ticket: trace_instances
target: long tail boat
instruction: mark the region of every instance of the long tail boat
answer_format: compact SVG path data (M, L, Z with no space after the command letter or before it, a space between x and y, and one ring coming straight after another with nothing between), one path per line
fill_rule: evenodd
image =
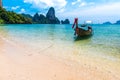
M74 23L72 27L73 28L74 28L75 32L74 35L77 35L79 37L83 37L92 35L92 33L93 31L91 26L87 26L86 24L81 25L81 27L79 27L78 26L78 18L75 18ZM83 27L87 27L89 29L86 30L82 28ZM76 25L75 29L74 27Z

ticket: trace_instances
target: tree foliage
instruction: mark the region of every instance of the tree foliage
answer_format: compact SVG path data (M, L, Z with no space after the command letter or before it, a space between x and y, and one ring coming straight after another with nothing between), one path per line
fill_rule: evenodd
M23 16L20 14L16 14L15 12L11 11L6 11L4 8L0 7L0 23L3 24L24 24L28 23L26 24L32 23L32 20L29 18L27 18Z

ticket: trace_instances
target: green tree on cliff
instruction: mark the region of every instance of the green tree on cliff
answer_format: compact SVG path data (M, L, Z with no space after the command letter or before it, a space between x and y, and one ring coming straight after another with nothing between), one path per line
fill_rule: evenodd
M17 14L14 12L10 11L6 11L4 8L0 7L0 23L3 24L3 23L8 24L24 24L28 23L26 24L32 23L32 20L30 18L26 18L21 15L22 14Z

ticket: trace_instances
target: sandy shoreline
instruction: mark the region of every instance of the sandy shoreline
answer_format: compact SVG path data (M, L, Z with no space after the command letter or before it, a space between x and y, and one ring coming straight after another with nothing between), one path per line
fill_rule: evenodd
M89 56L83 55L81 54L79 57L79 61L75 60L77 59L73 57L71 57L75 59L68 58L64 58L58 56L60 55L45 55L48 53L56 53L58 52L58 47L54 45L49 49L43 52L39 52L41 53L39 54L32 49L29 48L21 44L17 44L12 41L6 40L4 37L0 36L0 80L120 80L120 61L114 61L100 58L96 57ZM64 48L61 48L60 50L59 48L59 52L62 52L63 50L61 50ZM64 53L66 53L68 52L67 51L64 50ZM75 53L77 52L75 51L74 51Z

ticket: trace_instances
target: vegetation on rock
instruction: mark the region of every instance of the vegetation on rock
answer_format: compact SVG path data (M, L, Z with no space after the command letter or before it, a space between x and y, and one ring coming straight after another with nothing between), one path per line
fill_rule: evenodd
M27 24L32 23L32 20L29 18L24 17L20 14L16 14L15 12L11 11L6 11L4 8L0 7L0 23L3 24Z

